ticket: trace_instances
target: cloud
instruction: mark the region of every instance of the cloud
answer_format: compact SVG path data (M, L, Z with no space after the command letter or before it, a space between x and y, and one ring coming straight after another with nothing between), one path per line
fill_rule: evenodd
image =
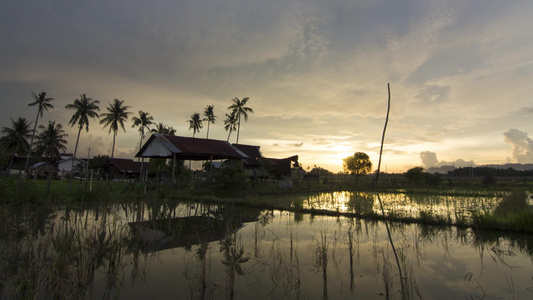
M451 91L451 87L449 86L448 86L429 85L424 87L419 91L415 97L416 98L422 101L433 102L442 102L446 101L450 97Z
M428 151L426 151L420 153L420 157L422 161L422 163L425 169L427 169L435 166L438 162L437 156L436 153Z
M457 168L474 166L476 165L473 160L467 161L463 159L457 159L453 161L439 161L435 152L425 151L420 153L420 157L424 168L427 169L434 167L451 166L453 166Z
M527 136L528 134L517 129L510 129L504 133L505 142L512 145L512 155L514 160L519 163L529 163L533 162L533 140Z

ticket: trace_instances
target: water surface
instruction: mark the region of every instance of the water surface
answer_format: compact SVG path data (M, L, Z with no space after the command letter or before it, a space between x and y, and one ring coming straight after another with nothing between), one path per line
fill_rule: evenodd
M54 207L28 208L2 212L5 221L1 228L0 263L1 299L35 296L39 299L58 297L96 299L108 298L131 299L377 299L402 299L402 294L411 299L533 299L532 236L514 235L411 224L388 223L352 218L321 216L226 206L207 206L191 203L160 202L148 205L140 203L80 207L73 209Z

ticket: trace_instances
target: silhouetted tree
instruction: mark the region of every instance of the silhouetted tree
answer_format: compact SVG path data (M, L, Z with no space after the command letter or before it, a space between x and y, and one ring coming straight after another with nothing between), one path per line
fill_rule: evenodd
M356 181L358 181L359 175L364 175L369 173L372 169L372 164L367 154L362 152L357 152L352 156L347 157L343 160L343 164L344 170L356 175Z
M67 141L65 139L67 136L62 128L62 124L57 124L53 121L49 121L48 126L41 125L38 127L42 130L37 137L36 148L36 152L41 156L46 158L48 162L48 171L47 188L47 192L50 192L51 178L53 172L50 170L50 166L54 164L61 156L61 152L66 150Z
M410 169L405 173L405 177L409 182L417 184L423 181L425 172L424 168L420 167L414 167Z
M42 92L37 95L32 91L32 95L34 99L34 102L28 104L28 106L37 106L38 109L35 122L34 127L31 138L29 151L27 157L25 166L25 170L27 171L30 157L32 152L33 142L36 132L39 117L42 117L43 111L45 110L47 111L54 108L50 102L54 100L54 98L47 98L45 92Z
M15 154L24 155L28 153L30 146L27 139L33 136L30 130L30 123L24 118L19 117L16 121L10 118L11 122L11 127L4 127L0 130L3 136L0 139L0 147L5 151L11 153L11 160L8 168L8 172L11 168L14 160Z
M162 134L175 135L176 131L173 127L164 125L164 124L160 122L160 123L157 124L156 127L151 130L152 133L158 133Z
M193 138L194 138L196 133L200 131L201 128L203 128L202 121L202 120L199 113L195 113L192 115L190 120L188 120L189 124L189 130L192 129L193 129Z
M236 114L238 121L237 120L238 127L237 131L238 131L236 143L237 145L238 143L240 133L241 117L242 116L246 122L248 119L248 113L254 113L252 108L248 107L246 107L247 102L249 101L249 97L246 97L241 100L236 97L233 100L232 98L233 104L227 108Z
M71 109L75 110L75 111L68 124L72 127L77 124L78 128L78 132L74 152L71 170L73 170L76 157L80 134L82 129L85 128L88 133L89 129L89 118L98 118L99 114L95 111L99 111L99 101L88 98L85 94L81 94L79 99L75 99L74 103L66 105L65 109Z
M205 108L204 113L205 118L203 120L203 121L207 121L208 125L206 138L208 138L210 126L211 123L215 124L216 117L214 114L214 107L213 105L209 105Z
M141 111L140 109L139 114L139 115L132 118L133 123L132 128L136 127L137 125L139 128L140 137L140 141L139 152L142 147L142 141L144 137L145 133L145 129L149 130L149 126L154 124L153 119L153 118L149 113ZM143 168L144 162L144 157L143 157L139 160L141 160L141 173L140 171L141 176L140 176L142 181Z
M238 119L237 119L235 111L233 111L229 114L226 114L226 118L224 122L225 126L225 130L230 132L229 133L228 136L227 141L229 141L230 136L232 132L233 131L237 129L237 123Z
M104 124L104 128L109 127L109 133L113 132L113 141L111 158L113 158L114 154L116 138L119 128L121 128L126 132L124 124L127 120L131 112L126 111L131 107L123 105L124 100L114 99L114 100L107 108L107 113L101 113L102 119L100 120L100 124Z

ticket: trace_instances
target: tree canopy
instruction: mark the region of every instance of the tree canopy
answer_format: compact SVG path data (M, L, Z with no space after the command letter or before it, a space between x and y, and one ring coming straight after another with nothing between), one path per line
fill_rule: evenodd
M352 156L347 157L343 161L343 167L345 172L349 172L358 176L367 174L371 172L372 168L372 164L369 157L366 153L361 152L357 152Z

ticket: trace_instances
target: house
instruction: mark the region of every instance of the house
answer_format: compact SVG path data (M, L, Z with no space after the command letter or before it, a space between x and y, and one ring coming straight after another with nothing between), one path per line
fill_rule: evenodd
M64 176L71 173L73 170L72 171L72 166L74 165L74 170L79 172L76 173L80 173L85 171L87 166L87 160L78 158L73 159L73 155L67 158L63 158L64 156L62 155L62 159L57 162L58 175L60 176ZM73 160L74 160L74 164L73 164Z
M109 158L108 162L104 166L105 172L109 178L118 179L133 179L139 177L141 173L141 167L144 173L148 168L150 163L144 162L144 163L133 161L132 159L114 158Z
M154 132L141 148L135 157L154 158L163 158L172 159L173 172L172 173L172 178L175 179L175 172L176 160L206 161L221 160L242 160L249 157L233 145L226 141L209 139L185 137L155 133Z
M290 177L291 175L292 167L298 167L298 155L280 159L263 157L260 151L260 146L257 146L238 144L233 145L248 156L248 158L243 159L243 164L250 174L250 176L262 178L266 178L267 177L280 179L283 177Z

